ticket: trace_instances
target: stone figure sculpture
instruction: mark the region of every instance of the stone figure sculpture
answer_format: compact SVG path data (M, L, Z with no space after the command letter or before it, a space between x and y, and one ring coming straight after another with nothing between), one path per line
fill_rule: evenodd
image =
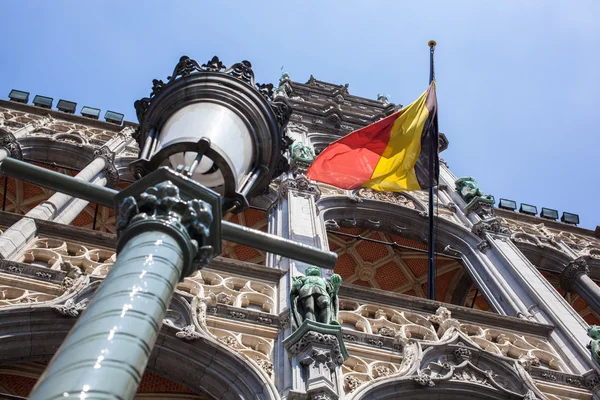
M587 347L591 350L592 357L596 362L600 364L600 326L593 325L588 328L588 336L592 339Z
M455 184L457 189L465 200L465 201L469 202L478 197L486 202L490 202L494 203L494 197L491 195L487 195L482 192L479 187L477 183L473 177L464 177L456 180Z
M306 276L294 277L290 295L292 328L297 329L305 320L309 320L326 324L339 325L338 318L339 303L337 294L342 282L341 276L337 274L333 274L329 280L322 278L320 268L315 266L310 266L306 271Z
M296 141L291 145L290 150L291 156L293 161L301 161L307 163L311 163L315 160L315 155L314 151L311 147L306 145L299 141Z

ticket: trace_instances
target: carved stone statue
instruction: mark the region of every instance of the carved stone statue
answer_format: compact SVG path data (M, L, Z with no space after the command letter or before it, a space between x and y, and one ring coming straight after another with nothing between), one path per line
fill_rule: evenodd
M315 160L315 155L314 151L311 147L304 144L300 141L296 141L291 145L290 150L291 156L293 161L299 161L307 163L311 163Z
M478 197L484 201L494 203L494 197L491 195L487 195L482 192L479 187L477 183L473 177L464 177L456 180L455 184L457 189L465 200L465 201L469 202Z
M311 266L306 271L306 276L294 277L290 295L291 305L292 328L296 330L305 320L309 320L326 324L339 325L338 320L339 301L337 293L343 279L337 274L333 274L328 281L320 276L321 272L319 267Z
M593 325L588 328L588 336L592 339L587 347L591 350L592 357L596 362L600 364L600 326Z

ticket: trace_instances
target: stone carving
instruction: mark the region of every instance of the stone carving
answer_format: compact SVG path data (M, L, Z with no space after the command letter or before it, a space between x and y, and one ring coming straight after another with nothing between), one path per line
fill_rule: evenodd
M67 273L62 282L62 286L66 291L70 290L74 287L76 282L83 274L81 268L73 265L70 261L66 260L60 264L61 270Z
M327 280L321 277L321 271L319 267L312 266L306 269L306 276L294 277L290 296L292 327L296 329L306 320L314 321L326 324L339 324L337 320L339 307L337 292L342 283L342 279L338 274L334 274Z
M178 332L176 333L176 337L189 341L193 341L203 336L202 335L201 333L197 331L194 325L187 325L182 329Z
M255 361L260 367L269 377L273 377L273 364L269 361L259 357L257 357Z
M387 95L382 94L378 94L377 97L377 101L380 101L384 106L388 106L390 103L390 102Z
M531 368L540 366L540 359L535 356L531 354L525 354L520 357L517 360L522 367L527 371L531 371Z
M76 303L74 299L72 298L67 300L64 304L51 306L53 309L57 311L61 314L66 316L75 317L79 316L79 312L84 310L88 303L89 299L85 299L80 302Z
M344 382L347 388L348 388L348 392L351 392L358 388L363 382L359 379L353 376L347 376L344 378Z
M574 291L572 289L576 279L582 274L589 275L589 268L586 261L584 257L580 257L572 261L565 267L560 276L560 286L565 290L570 291Z
M592 339L588 345L588 347L591 351L592 358L598 363L600 364L600 326L593 325L588 328L588 336Z
M457 363L461 363L465 361L471 360L472 356L472 351L465 347L459 347L454 350L453 354L455 359Z
M332 351L327 357L340 366L345 360L344 352L341 347L338 339L335 335L322 333L310 330L303 335L298 341L289 347L290 353L297 354L301 352L306 348L315 344L331 347Z
M432 380L430 376L421 372L419 372L417 376L413 378L413 381L418 384L422 386L435 386L435 384Z
M367 188L360 188L356 194L357 198L363 198L371 200L377 200L395 204L403 206L408 208L415 209L419 209L424 210L424 206L417 207L414 200L409 198L406 194L399 193L385 192L380 192Z
M94 151L94 158L101 158L105 160L105 165L104 172L107 179L107 187L116 187L119 183L119 174L114 162L115 158L115 153L106 146L102 146Z
M485 352L511 358L517 360L524 355L537 357L542 364L555 371L566 371L567 369L561 358L547 341L525 335L516 334L509 331L495 328L488 328L455 319L449 310L444 307L440 307L435 314L430 316L417 314L409 311L390 308L384 310L387 316L384 320L374 315L381 306L370 304L353 304L344 300L339 319L345 328L344 339L348 343L350 336L354 337L354 342L370 345L368 341L374 338L373 333L379 333L378 337L383 343L383 348L389 350L405 350L415 343L441 343L446 341L455 333L459 331L467 335L469 339ZM389 341L387 335L382 335L382 331L386 333L393 330L395 334L393 341Z
M6 149L10 157L20 160L22 160L23 156L21 148L17 140L13 134L8 131L4 129L0 128L0 148Z
M281 197L286 196L289 190L292 190L300 195L305 197L310 196L314 196L316 201L318 201L320 197L320 191L318 186L309 180L303 175L299 175L294 178L289 177L283 180L279 187L279 192Z
M232 305L233 303L233 296L224 292L222 292L216 295L216 299L217 303L225 304L228 305Z
M314 161L315 157L315 153L311 146L305 144L300 141L295 141L290 148L290 152L293 163L298 161L310 164Z
M143 221L156 220L174 227L190 238L190 243L194 249L196 255L193 261L202 266L209 262L213 254L212 246L205 244L210 242L210 233L209 228L213 218L210 205L206 202L195 199L188 201L182 200L179 194L179 188L170 181L165 181L147 189L146 191L139 195L138 200L131 196L125 198L119 206L116 227L117 234L121 236L127 232L127 227ZM184 276L190 275L191 271L184 271Z
M464 177L456 180L455 184L456 186L456 190L460 193L464 200L468 203L477 197L491 204L495 204L493 195L487 195L482 192L479 187L477 183L473 177Z
M503 226L498 218L491 218L482 220L473 225L472 232L483 238L485 237L485 232L490 232L500 234L510 235L510 231L507 227Z
M238 347L238 343L236 338L233 336L223 336L218 338L218 341L225 345L225 346L235 349Z

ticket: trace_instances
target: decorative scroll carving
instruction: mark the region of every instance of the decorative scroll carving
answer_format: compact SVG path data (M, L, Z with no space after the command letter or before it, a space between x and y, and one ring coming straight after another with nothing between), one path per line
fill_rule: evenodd
M408 208L415 209L423 209L425 208L415 206L415 201L411 199L404 194L400 193L384 192L380 192L367 188L360 188L356 194L359 198L363 198L371 200L377 200L395 204L403 206Z
M0 148L6 149L10 157L20 160L22 160L23 156L21 148L17 140L13 134L4 129L0 128Z
M297 193L302 196L315 196L315 202L320 198L320 191L318 185L314 184L303 175L299 175L295 178L288 177L282 181L279 187L279 192L282 197L287 195L288 191L292 190L293 192Z
M176 333L176 337L189 341L192 341L202 337L202 334L195 329L197 328L193 325L187 325L182 329L178 332Z
M106 146L102 146L94 151L94 158L101 158L105 160L105 165L104 172L107 179L107 187L116 187L119 183L119 174L114 162L115 158L115 153Z
M86 307L89 299L85 299L80 302L76 303L74 299L70 297L64 304L51 306L53 309L57 311L61 314L67 316L73 317L77 317L80 311L83 311Z
M485 238L485 232L490 232L492 233L509 235L511 232L507 227L503 226L498 218L491 218L482 220L473 225L472 231L480 237Z

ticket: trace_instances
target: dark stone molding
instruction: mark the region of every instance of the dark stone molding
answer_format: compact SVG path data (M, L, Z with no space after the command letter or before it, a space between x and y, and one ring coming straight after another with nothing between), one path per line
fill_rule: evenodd
M5 260L0 260L0 272L18 276L23 276L52 283L61 284L66 274L66 272L58 270L54 270L37 265Z

